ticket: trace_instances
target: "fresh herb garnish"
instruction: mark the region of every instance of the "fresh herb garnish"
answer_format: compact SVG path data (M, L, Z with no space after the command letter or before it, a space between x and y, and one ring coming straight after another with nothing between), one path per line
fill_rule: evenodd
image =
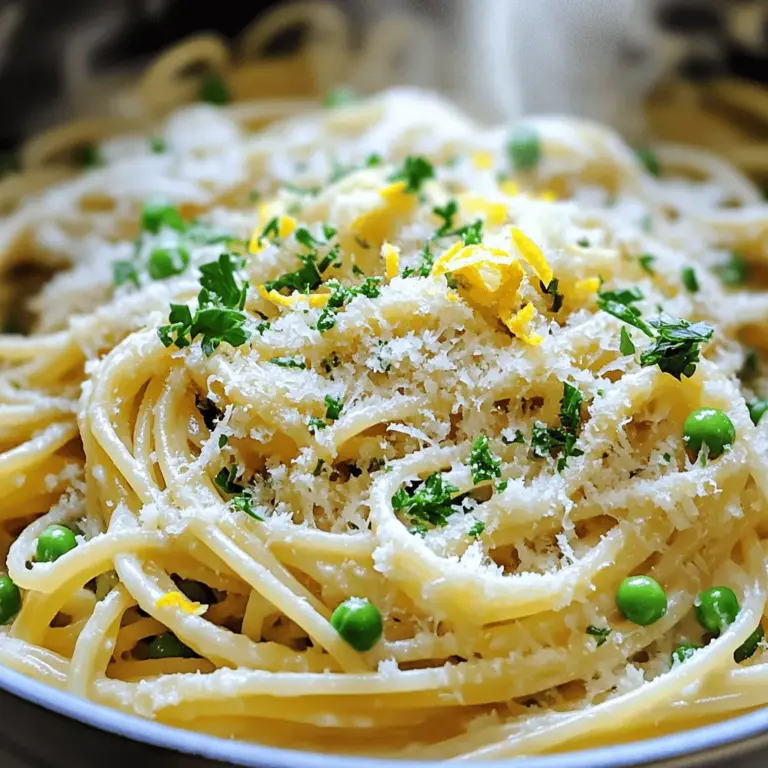
M742 285L748 281L750 268L748 262L739 253L733 252L728 261L715 267L714 271L719 277L724 284L730 287L736 287Z
M129 282L133 283L137 287L139 287L139 277L137 268L133 261L127 260L118 260L113 263L113 283L118 287Z
M214 482L224 493L233 496L228 503L234 508L239 510L260 521L264 519L253 510L253 501L245 486L236 481L238 470L237 464L232 463L230 467L221 469L215 478Z
M270 361L271 363L280 367L300 369L303 370L307 368L306 362L302 358L294 357L273 357Z
M698 292L700 287L698 281L696 273L693 267L687 266L682 269L681 276L683 284L690 293L694 293Z
M343 400L326 395L324 399L326 407L326 418L330 420L336 420L339 418L344 405Z
M481 536L485 529L485 524L481 521L476 521L468 531L468 535L470 538L477 539Z
M644 167L648 173L655 177L661 176L661 165L654 151L651 148L645 147L636 150L636 155L639 161Z
M434 262L434 257L431 252L429 241L425 242L421 255L422 257L422 262L420 266L416 268L409 267L404 270L402 274L402 278L407 278L412 276L423 277L429 276Z
M458 489L444 479L440 473L435 473L430 476L414 490L410 492L404 488L400 487L392 497L392 505L394 510L403 513L415 527L421 528L416 532L426 532L425 524L442 527L446 525L448 517L456 510L451 506L452 494L457 493Z
M147 270L150 277L154 280L158 280L165 279L180 274L188 267L190 260L189 252L184 247L176 247L174 248L158 248L153 250L150 255L147 265Z
M480 435L472 445L470 455L470 465L473 483L477 484L500 477L501 472L500 468L501 464L501 460L490 449L489 442L486 435Z
M505 491L508 486L508 480L504 480L497 482L495 488L497 492L501 492Z
M562 471L567 464L567 459L571 456L575 457L583 455L583 451L575 447L581 420L581 406L584 398L578 389L565 382L563 386L563 395L560 402L560 427L555 429L539 423L534 424L531 439L531 449L535 458L547 458L555 451L561 451L562 455L558 458L557 465L558 472Z
M79 147L75 150L75 158L79 165L84 168L95 168L104 165L105 161L103 155L99 146L95 144L86 144Z
M402 181L406 182L406 186L405 191L414 194L419 192L423 184L426 180L434 178L434 169L432 165L426 158L418 156L407 156L402 166L389 177L390 182Z
M512 439L509 439L502 434L501 439L503 444L507 445L516 444L525 444L525 438L523 433L521 430L517 429Z
M649 322L655 330L656 342L640 355L640 363L643 367L658 365L661 371L668 373L678 379L682 376L689 377L694 374L700 354L700 345L710 340L713 334L713 327L704 322L691 323L687 320L674 318L663 313L659 317L650 319Z
M482 243L483 233L483 222L479 218L478 220L457 229L450 233L456 235L461 236L465 246L474 245L478 245Z
M453 230L454 224L454 218L458 211L458 204L455 199L451 199L442 207L433 207L433 213L444 221L435 233L435 237L440 237L447 236Z
M651 275L655 274L654 270L652 266L656 258L656 257L648 253L645 253L640 256L638 260L641 267L646 272Z
M311 434L316 434L318 431L326 429L328 425L325 421L317 417L310 417L307 422L308 426L308 429Z
M214 105L224 105L230 103L232 99L230 91L225 81L219 74L211 72L204 75L200 83L199 94L199 100Z
M326 242L318 241L306 228L298 228L294 234L295 239L309 251L297 257L303 263L300 269L287 273L275 280L265 282L266 291L286 289L291 293L295 292L306 293L315 289L320 285L323 279L323 274L330 266L338 255L338 246L334 247L321 259L317 250L328 245L328 241L336 234L336 230L327 226L323 228ZM259 239L266 237L276 237L278 233L278 223L276 218L268 223Z
M227 435L222 434L219 438L218 443L218 447L221 449L227 445L229 439Z
M177 208L163 198L152 198L144 204L141 215L141 224L143 229L154 234L158 233L162 227L167 227L178 231L182 231L186 228L186 224Z
M331 109L349 105L358 101L358 96L353 88L346 86L338 86L329 90L324 97L322 103L325 108Z
M235 270L238 263L225 253L215 262L201 265L201 289L197 297L198 305L194 314L187 305L170 304L169 325L158 328L158 336L166 348L174 344L179 349L190 345L199 335L202 339L202 348L205 355L210 356L223 341L235 347L244 344L251 335L243 326L247 317L243 312L247 288L246 284L239 285L235 277Z
M620 334L620 351L622 355L630 355L635 354L636 348L626 327L622 327Z
M601 628L590 625L586 628L586 633L596 638L598 647L602 646L606 641L611 632L611 628Z
M331 295L321 313L316 326L320 332L325 332L333 328L336 324L338 311L345 306L356 296L361 295L371 299L379 297L381 292L379 286L381 281L381 277L368 277L358 286L344 286L335 280L329 280L327 284L331 289Z
M643 294L636 286L626 290L599 292L597 299L598 308L639 329L649 337L653 337L653 331L647 323L642 319L640 311L633 305L644 298Z
M558 278L553 278L547 286L540 280L540 287L543 293L552 296L552 305L550 309L551 313L556 313L561 309L564 299L564 295L558 291L559 283Z
M164 138L156 137L150 140L150 148L152 153L159 154L163 153L167 151L167 143Z

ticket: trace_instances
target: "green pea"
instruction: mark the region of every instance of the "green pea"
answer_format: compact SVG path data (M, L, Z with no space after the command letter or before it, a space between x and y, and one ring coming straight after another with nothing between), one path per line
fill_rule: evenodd
M338 605L331 616L330 623L344 640L357 651L368 651L381 639L383 629L381 616L377 608L366 599L358 598L351 598Z
M754 632L746 640L734 653L734 659L736 663L740 663L748 659L753 656L764 637L765 633L762 626L758 625Z
M619 587L616 598L616 603L619 610L626 619L638 625L645 626L655 623L665 615L667 610L667 597L661 585L651 577L642 575L625 578Z
M709 457L713 459L721 455L727 446L732 445L736 437L735 427L727 414L718 409L710 408L702 408L694 411L686 418L683 428L684 439L688 447L694 454L698 455L703 445L707 445L709 450Z
M178 657L185 658L191 658L195 656L195 652L183 643L172 633L167 633L156 637L149 643L148 650L148 655L150 659L155 659L174 658Z
M220 106L227 104L232 101L232 95L224 79L218 73L207 73L201 81L199 91L199 97L201 101L211 104Z
M323 106L330 109L349 105L358 101L358 96L354 89L344 86L339 86L329 90L323 99Z
M672 661L680 664L686 661L692 657L695 652L700 647L690 643L682 643L672 651Z
M538 134L534 129L522 126L516 129L509 138L507 145L507 152L513 167L517 170L529 170L536 167L540 163L542 151L540 139Z
M184 247L172 247L170 248L159 248L152 251L148 261L147 269L150 276L153 280L159 280L180 274L187 268L190 260L189 252Z
M748 409L753 424L757 425L765 412L768 411L768 400L763 399L759 399L749 404Z
M152 198L145 203L142 210L141 221L142 228L146 231L157 234L163 226L164 226L180 231L184 230L186 225L177 208L164 199L160 198Z
M21 594L19 589L15 583L7 576L0 576L0 625L8 624L14 618L21 608Z
M724 631L735 621L740 609L737 597L733 590L728 587L717 586L701 592L694 601L695 615L700 625L712 634L719 635Z
M38 540L36 550L36 558L38 562L53 562L77 546L77 541L74 533L67 527L60 525L51 525L43 531Z

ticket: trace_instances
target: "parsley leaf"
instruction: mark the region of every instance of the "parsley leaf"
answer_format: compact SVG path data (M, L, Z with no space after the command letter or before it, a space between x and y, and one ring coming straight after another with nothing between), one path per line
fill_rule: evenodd
M565 430L572 431L576 431L580 425L581 415L581 406L583 401L583 397L580 391L575 387L565 382L563 395L560 405L560 418L562 426Z
M584 398L579 390L566 382L563 386L563 396L560 403L560 428L552 428L540 423L534 424L531 437L531 450L535 458L547 458L555 451L561 451L562 455L558 458L557 467L558 472L565 468L568 457L584 455L582 450L575 448L581 417L581 406Z
M147 201L142 208L141 219L141 223L142 229L151 233L157 234L163 226L179 231L183 231L187 226L178 209L164 198L155 197Z
M75 160L84 168L95 168L104 165L105 161L103 155L99 146L95 144L86 144L79 147L75 150Z
M345 306L356 296L361 295L372 299L380 297L380 277L368 277L358 286L344 286L335 280L329 280L327 284L331 289L331 295L320 315L316 327L321 333L332 329L336 324L336 316L338 311Z
M202 79L200 84L198 96L200 101L215 105L224 105L229 103L232 99L231 93L225 81L219 74L211 72L206 74Z
M338 245L331 249L328 254L321 259L317 250L329 244L318 240L304 227L295 230L294 238L309 251L298 256L303 266L299 269L285 274L275 280L265 283L266 291L286 289L291 293L296 292L306 293L315 289L320 285L323 279L323 274L338 256ZM272 219L262 233L260 239L278 234L278 224L277 219ZM336 234L336 230L326 225L323 230L328 241Z
M216 300L227 308L242 310L245 303L247 288L246 284L238 285L235 275L235 269L242 264L237 260L233 260L229 254L223 253L216 262L211 262L200 266L201 277L200 281L202 288L199 298L201 305L211 303Z
M654 151L651 148L645 147L636 150L636 155L639 161L644 167L647 172L656 177L660 176L661 172L661 165Z
M498 456L491 452L488 439L486 435L480 435L472 445L470 455L470 465L473 483L476 484L496 478L500 477L501 472L500 470L501 462Z
M419 529L417 532L426 532L425 524L441 527L447 525L447 519L455 510L451 505L451 496L458 491L456 487L446 481L440 473L434 473L427 478L417 489L411 492L401 487L392 497L393 510L401 512Z
M326 429L328 425L325 421L317 417L310 417L308 421L308 429L311 434L316 434L318 431Z
M159 154L163 153L167 151L167 143L164 138L159 137L155 137L150 140L150 148L152 153Z
M637 287L628 289L616 291L599 291L597 299L598 308L637 328L650 337L654 336L653 329L642 319L640 311L633 304L645 297Z
M746 283L749 277L750 268L748 263L739 253L733 252L728 261L714 268L715 273L718 275L723 284L730 287L736 287Z
M713 327L704 322L691 323L687 320L674 318L665 313L656 318L652 318L649 322L656 330L656 342L640 355L640 364L645 367L656 365L664 372L668 373L678 379L682 376L689 377L695 372L696 364L699 360L700 345L710 340L713 334Z
M586 633L596 638L598 647L602 646L606 641L612 630L609 628L601 628L590 625L586 628Z
M189 252L184 247L172 247L168 248L159 248L155 249L151 252L147 266L147 270L150 277L154 280L159 280L180 274L188 267L190 260Z
M406 192L411 193L418 193L426 180L434 178L434 169L432 165L426 158L418 156L408 156L405 160L403 166L397 170L394 174L389 177L389 181L393 182L400 181L406 181Z
M699 291L699 285L696 273L693 267L687 266L682 269L681 275L683 284L690 293L695 293Z
M233 463L229 468L222 468L216 476L214 482L224 493L233 496L228 503L234 508L244 512L256 520L263 521L262 517L255 513L253 509L251 495L247 492L246 487L236 481L238 469L237 465Z
M542 281L540 281L540 286L543 293L552 296L552 305L550 310L552 313L556 313L561 309L564 299L564 295L558 291L559 283L558 279L553 278L546 287Z
M645 253L640 256L638 260L640 265L644 271L651 275L655 274L652 264L656 259L656 257L648 253Z
M139 287L139 280L138 271L133 261L127 260L118 260L113 263L113 279L115 286L120 286L130 281L137 287Z
M524 435L522 431L518 429L515 433L512 439L509 439L502 434L501 439L503 444L507 445L516 444L525 444L525 439Z
M450 233L451 234L458 235L462 237L465 246L472 245L478 245L482 243L483 231L483 221L479 219L471 223L459 228Z
M289 357L273 357L270 361L271 363L280 367L289 368L294 368L303 370L307 368L305 361L303 359L296 357L293 358Z
M324 108L331 109L349 105L358 101L358 96L353 88L345 86L338 86L329 90L324 97L322 103Z
M339 418L344 405L343 400L337 399L327 395L323 398L326 405L326 419L332 420L336 420Z
M467 533L470 538L477 539L481 536L485 529L485 524L481 521L476 521Z
M636 348L626 327L622 327L620 335L620 351L622 355L630 355L635 354Z
M422 263L420 267L416 268L409 267L404 270L402 274L403 279L411 276L424 277L428 277L431 271L434 261L434 257L431 252L429 241L426 241L422 250Z
M454 225L453 220L458 211L458 204L455 199L451 199L444 207L433 207L433 213L444 221L435 233L434 237L442 237L448 235L452 230Z

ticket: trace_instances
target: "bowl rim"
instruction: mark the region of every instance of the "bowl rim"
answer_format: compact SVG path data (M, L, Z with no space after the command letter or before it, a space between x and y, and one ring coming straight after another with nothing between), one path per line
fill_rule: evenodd
M422 768L436 763L352 757L285 749L220 738L155 722L92 702L48 685L0 664L0 689L44 709L104 732L169 751L250 768L394 768ZM668 768L709 764L714 761L746 754L768 744L768 706L754 712L695 729L637 742L538 757L520 758L513 762L520 768L564 768L563 757L567 758L567 768L629 768L652 765ZM483 762L489 768L509 768L510 762Z

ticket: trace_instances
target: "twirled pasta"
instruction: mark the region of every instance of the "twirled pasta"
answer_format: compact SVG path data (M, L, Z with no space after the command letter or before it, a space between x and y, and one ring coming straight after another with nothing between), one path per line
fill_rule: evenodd
M430 94L395 91L336 110L316 111L252 132L259 106L183 107L145 133L103 141L104 165L25 198L1 224L4 260L66 265L33 301L40 320L30 336L0 338L0 533L9 577L24 591L21 612L0 634L0 662L102 704L188 728L306 749L442 759L505 757L645 736L650 721L681 729L766 704L764 648L739 665L732 656L761 622L766 605L765 540L767 426L751 422L746 403L768 392L761 370L746 378L744 342L764 350L768 295L762 290L768 213L752 183L724 163L699 152L659 147L662 176L651 176L615 133L582 120L526 119L539 154L526 169L509 161L507 128L484 128ZM709 323L715 332L692 376L675 377L640 359L650 342L631 330L637 354L622 347L622 323L597 303L601 280L607 288L640 288L639 310ZM214 263L225 252L245 285L245 343L173 347L164 327L172 303L196 308L202 265ZM672 665L669 652L683 640L703 641L692 614L696 593L718 583L734 588L742 606L736 621L683 664ZM738 436L722 457L699 460L685 449L683 420L703 405L727 412ZM650 626L632 625L614 605L618 585L634 572L651 574L667 591L667 614ZM455 488L449 515L416 531L392 497L437 473ZM368 651L352 648L329 622L335 606L352 596L367 598L383 615L384 637ZM566 383L584 398L571 455L535 449L534 432L557 424ZM52 523L76 529L79 545L52 563L36 562L36 542ZM159 193L187 223L140 228L143 204ZM269 283L328 256L308 297ZM498 462L498 483L475 480L471 450L483 434ZM186 249L188 264L156 280L145 265L161 249ZM754 281L733 290L717 276L738 248ZM148 659L147 642L170 631L191 653ZM130 265L129 280L113 285L114 264ZM683 269L695 269L698 291L685 290ZM587 628L611 630L599 644ZM423 177L408 176L417 157Z

